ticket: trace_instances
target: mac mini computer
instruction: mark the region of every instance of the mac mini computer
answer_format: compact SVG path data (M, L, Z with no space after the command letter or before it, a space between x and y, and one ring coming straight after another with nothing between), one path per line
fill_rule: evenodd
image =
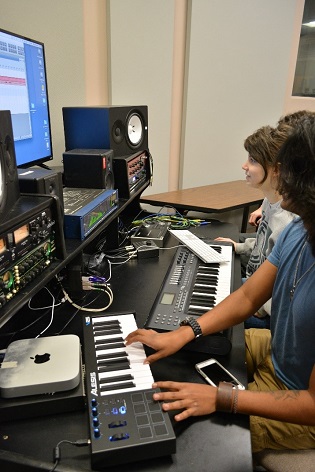
M81 375L81 353L79 336L73 335L61 335L57 336L20 340L14 341L8 346L0 371L0 396L4 398L13 398L31 395L44 394L50 394L73 389L79 384Z

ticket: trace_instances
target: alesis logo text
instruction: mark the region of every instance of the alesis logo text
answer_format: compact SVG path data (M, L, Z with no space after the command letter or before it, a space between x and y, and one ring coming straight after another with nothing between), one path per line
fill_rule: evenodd
M93 395L98 396L97 383L96 374L95 372L91 372L90 375L91 393Z

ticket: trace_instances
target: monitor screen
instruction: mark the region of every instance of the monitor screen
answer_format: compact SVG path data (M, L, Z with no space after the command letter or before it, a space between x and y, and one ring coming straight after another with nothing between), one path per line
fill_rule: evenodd
M52 148L46 71L44 47L43 43L8 32L0 29L0 110L11 110L12 125L17 167L27 167L40 164L52 158Z

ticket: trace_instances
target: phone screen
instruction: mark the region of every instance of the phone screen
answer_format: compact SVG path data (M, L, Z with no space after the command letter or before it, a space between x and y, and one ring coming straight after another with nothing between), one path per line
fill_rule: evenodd
M217 386L218 386L220 382L229 382L236 386L239 386L238 381L237 383L233 377L232 377L216 363L213 363L202 367L201 369L210 380Z

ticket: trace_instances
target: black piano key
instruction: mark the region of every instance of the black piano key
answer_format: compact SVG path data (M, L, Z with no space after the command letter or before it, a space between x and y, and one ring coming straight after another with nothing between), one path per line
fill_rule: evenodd
M196 273L201 273L208 274L219 275L219 269L205 266L201 266L203 267L199 267Z
M127 355L126 357L122 357L111 359L101 359L97 361L98 366L101 365L116 365L120 363L126 362L130 363L129 362Z
M130 374L126 374L124 375L120 375L115 377L105 378L100 380L100 386L101 388L103 384L110 383L116 383L129 381L133 381L134 379L134 377Z
M217 292L217 288L212 286L208 286L203 284L195 284L194 288L194 292L202 293L206 294L215 295Z
M108 372L124 370L130 369L130 365L129 362L122 362L122 363L111 365L109 364L105 365L101 365L97 367L98 372Z
M119 342L123 342L124 340L124 338L120 336L121 337L110 338L106 339L98 340L95 341L95 346L96 346L104 344Z
M122 383L106 386L104 386L100 387L101 392L117 390L126 390L129 388L131 388L136 387L135 383L131 382L122 382Z
M202 295L201 293L200 295L193 292L190 302L191 305L195 305L202 304L206 305L212 302L212 301L215 302L216 298L217 297Z
M106 359L117 358L121 358L128 357L128 355L126 351L123 351L119 353L115 353L107 354L105 353L97 355L96 359L99 360Z
M207 311L209 310L205 308L199 308L201 309L195 308L193 308L189 307L188 312L189 315L197 315L199 316L203 314Z
M218 283L218 277L212 276L207 276L199 275L197 274L195 281L200 283L203 282L210 285L217 285Z
M215 250L219 253L221 254L222 252L222 247L220 246L216 246L210 245L211 248Z
M117 320L100 320L94 319L93 326L93 327L112 326L121 326L120 322Z
M104 344L100 344L95 346L95 350L112 349L125 348L125 343L123 342L119 343L115 343L111 344L112 343Z
M220 269L220 263L212 263L207 264L202 262L202 263L199 264L198 269L200 268L207 267L215 268Z
M212 308L216 305L216 302L214 301L210 301L210 302L206 304L207 303L193 303L189 305L189 309L203 310L207 310L206 311Z
M104 336L114 334L121 334L122 332L123 331L119 328L107 328L109 329L96 330L93 332L94 336Z
M204 303L196 303L189 305L188 310L196 310L196 314L200 313L204 313L209 310L210 310L216 305L215 302L211 302L206 304Z

